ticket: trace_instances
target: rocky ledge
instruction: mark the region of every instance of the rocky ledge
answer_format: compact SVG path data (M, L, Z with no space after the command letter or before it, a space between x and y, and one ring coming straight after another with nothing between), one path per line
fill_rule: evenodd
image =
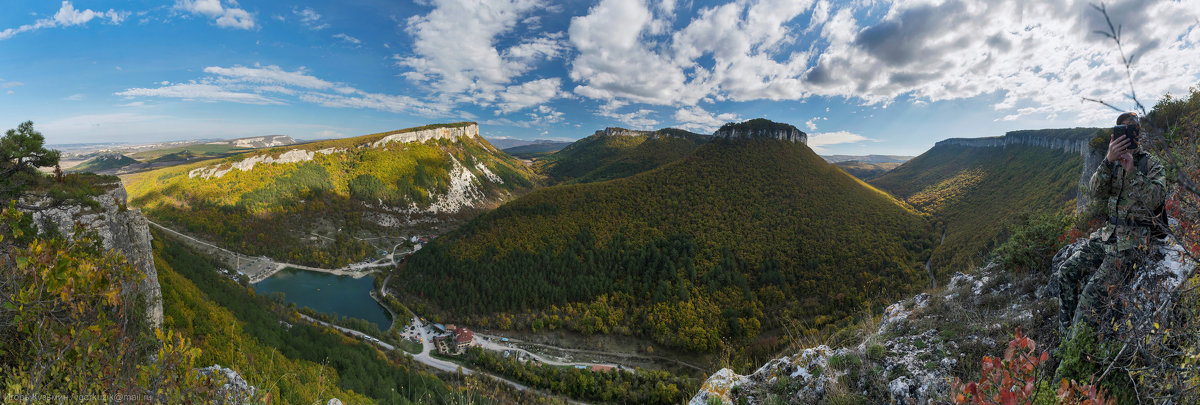
M129 209L126 203L127 195L121 183L102 185L107 191L93 199L100 204L100 209L93 209L77 205L64 206L33 213L32 217L39 230L56 229L69 237L76 223L82 225L85 230L95 232L100 239L104 248L119 251L131 265L142 272L145 276L135 289L147 300L147 318L155 328L161 326L163 315L161 292L152 255L151 239L146 218L136 209Z
M762 118L747 121L740 123L728 123L724 125L712 135L716 138L732 139L747 138L771 138L790 142L807 143L807 137L806 133L789 124L773 122Z
M745 403L835 403L852 396L868 403L947 403L952 383L966 365L977 365L983 355L1000 356L1016 327L1033 334L1052 335L1056 324L1057 296L1049 284L1049 274L1085 241L1081 240L1064 248L1056 255L1052 268L1042 273L1015 275L992 263L971 273L959 273L953 276L948 286L932 294L923 293L889 306L877 323L863 322L859 344L835 349L825 345L801 349L796 354L775 359L747 375L739 375L729 369L723 369L712 375L690 401L693 405ZM1150 307L1176 289L1197 264L1186 260L1180 245L1168 244L1155 251L1149 264L1129 286L1136 302ZM1051 341L1040 342L1044 350Z

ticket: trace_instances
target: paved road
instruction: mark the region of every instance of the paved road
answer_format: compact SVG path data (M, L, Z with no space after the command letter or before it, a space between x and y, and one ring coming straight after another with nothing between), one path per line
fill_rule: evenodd
M464 375L469 375L475 373L475 371L455 363L435 358L429 355L434 346L428 338L428 333L421 325L419 319L413 319L423 336L423 352L412 356L415 360L439 370L454 373L461 369ZM389 351L397 350L396 347L359 331L327 323L300 313L303 319L346 333L377 345ZM488 376L522 391L527 391L531 389L522 384L488 373L482 373Z
M612 358L633 358L647 360L659 360L672 362L684 366L694 369L703 373L709 372L698 366L675 359L659 356L652 356L629 353L619 353L581 349L572 349L553 346L544 344L528 342L512 338L508 338L510 344L514 344L519 343L527 345L543 347L552 350L567 352L604 356ZM492 342L501 340L502 336L489 335L476 332L476 340L479 341L481 337L491 338ZM571 363L571 365L578 364L592 364L609 365L600 363Z
M357 278L362 277L375 271L373 269L381 267L392 267L396 265L392 253L384 258L371 263L357 263L336 269L327 269L276 261L268 258L247 256L215 245L171 229L152 221L147 220L149 224L165 231L186 239L186 240L221 252L232 257L236 257L248 264L253 263L253 268L261 268L261 270L254 270L244 273L248 275L251 283L256 283L265 279L276 272L289 267L306 270L342 275L347 275ZM236 270L242 273L242 268Z

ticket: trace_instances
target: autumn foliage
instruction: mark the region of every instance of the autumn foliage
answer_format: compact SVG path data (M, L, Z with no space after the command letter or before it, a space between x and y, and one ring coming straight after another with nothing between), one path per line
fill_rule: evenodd
M982 375L978 381L971 381L964 384L956 379L952 392L953 401L957 404L1022 404L1033 403L1039 396L1039 389L1045 389L1042 381L1045 376L1044 363L1048 361L1050 355L1044 351L1038 352L1036 342L1023 334L1018 327L1002 358L984 356L981 361ZM1085 385L1063 379L1059 387L1056 398L1059 404L1109 404L1115 402L1106 398L1103 391L1092 384Z

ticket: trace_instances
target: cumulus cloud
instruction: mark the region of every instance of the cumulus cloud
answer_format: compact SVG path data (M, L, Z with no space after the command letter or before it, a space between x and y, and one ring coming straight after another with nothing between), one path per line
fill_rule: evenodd
M455 103L472 103L484 106L497 106L501 112L509 112L535 105L536 100L547 100L557 94L560 80L540 79L514 85L522 75L532 70L537 62L558 56L563 50L561 34L547 34L500 50L497 43L499 36L510 34L536 9L546 7L541 0L435 0L431 2L435 7L430 13L409 18L406 22L406 29L413 37L413 55L395 55L396 63L407 70L402 77L426 86L434 93Z
M498 100L497 104L499 108L496 114L505 114L542 104L560 96L561 78L545 78L531 81L506 88L497 95Z
M866 141L875 141L875 139L870 138L857 134L845 131L838 131L834 132L827 132L823 133L809 134L807 144L811 148L818 153L822 153L826 150L823 147L833 145L855 143Z
M677 123L677 127L691 131L701 133L705 133L714 132L717 128L726 123L742 120L736 114L730 113L724 113L715 115L697 106L693 106L680 109L675 112L674 117Z
M445 117L450 115L450 104L426 102L410 96L366 92L345 84L322 79L308 73L305 68L289 71L274 65L249 67L243 66L226 67L208 66L202 70L209 75L187 83L177 83L161 82L157 88L132 88L114 94L130 98L139 97L174 98L193 101L226 102L263 105L272 104L286 104L290 101L307 103L334 108L365 108L388 112L417 114L429 117Z
M614 120L631 129L652 129L659 124L658 120L651 117L651 115L656 113L654 110L643 108L634 111L623 113L618 112L625 104L619 101L613 101L602 106L596 115Z
M584 15L571 19L568 39L575 48L569 66L570 78L579 83L572 92L586 98L660 105L692 106L702 101L801 100L815 96L842 97L872 105L886 105L902 98L918 103L971 98L987 94L1003 96L995 106L1010 119L1055 117L1068 113L1082 123L1110 114L1104 107L1079 102L1083 96L1124 103L1128 88L1120 83L1124 75L1116 45L1094 31L1108 26L1087 0L1060 0L1037 2L999 2L983 0L917 0L834 2L823 0L743 0L702 8L679 30L672 32L663 22L675 18L668 5L649 6L644 0L603 0ZM1200 78L1200 9L1188 2L1121 0L1109 4L1110 13L1121 26L1126 52L1135 56L1135 79L1139 94L1151 101L1165 93L1183 93Z
M131 14L126 11L116 11L112 9L100 12L89 9L81 10L76 9L69 1L63 1L59 9L52 17L38 20L31 24L22 25L15 28L8 28L0 32L0 40L6 40L18 34L45 28L66 27L86 24L95 19L106 20L111 24L119 24Z
M306 6L303 10L299 9L293 8L293 12L307 28L314 31L321 30L328 28L329 24L322 22L322 16L311 8Z
M224 6L221 0L177 0L174 8L196 15L200 15L214 19L214 23L219 27L226 28L244 29L248 30L256 28L256 23L253 15L241 8L236 8L237 2L232 0L227 0L231 7Z

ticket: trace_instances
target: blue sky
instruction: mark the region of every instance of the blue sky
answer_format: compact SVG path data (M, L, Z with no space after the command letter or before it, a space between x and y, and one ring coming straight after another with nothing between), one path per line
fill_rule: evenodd
M810 134L810 146L825 154L919 154L943 138L993 136L1018 129L1109 125L1116 113L1081 97L1099 98L1127 108L1128 85L1116 43L1092 31L1108 27L1087 1L896 0L592 1L504 0L347 0L336 2L286 2L213 0L143 1L8 1L0 15L0 127L11 128L28 119L53 143L132 142L284 134L303 139L351 136L440 122L477 121L488 137L574 140L607 126L647 129L678 127L707 134L724 122L761 117L791 123ZM1115 22L1122 26L1122 50L1134 56L1134 81L1142 101L1151 105L1164 94L1182 94L1200 81L1200 2L1163 0L1106 2Z

